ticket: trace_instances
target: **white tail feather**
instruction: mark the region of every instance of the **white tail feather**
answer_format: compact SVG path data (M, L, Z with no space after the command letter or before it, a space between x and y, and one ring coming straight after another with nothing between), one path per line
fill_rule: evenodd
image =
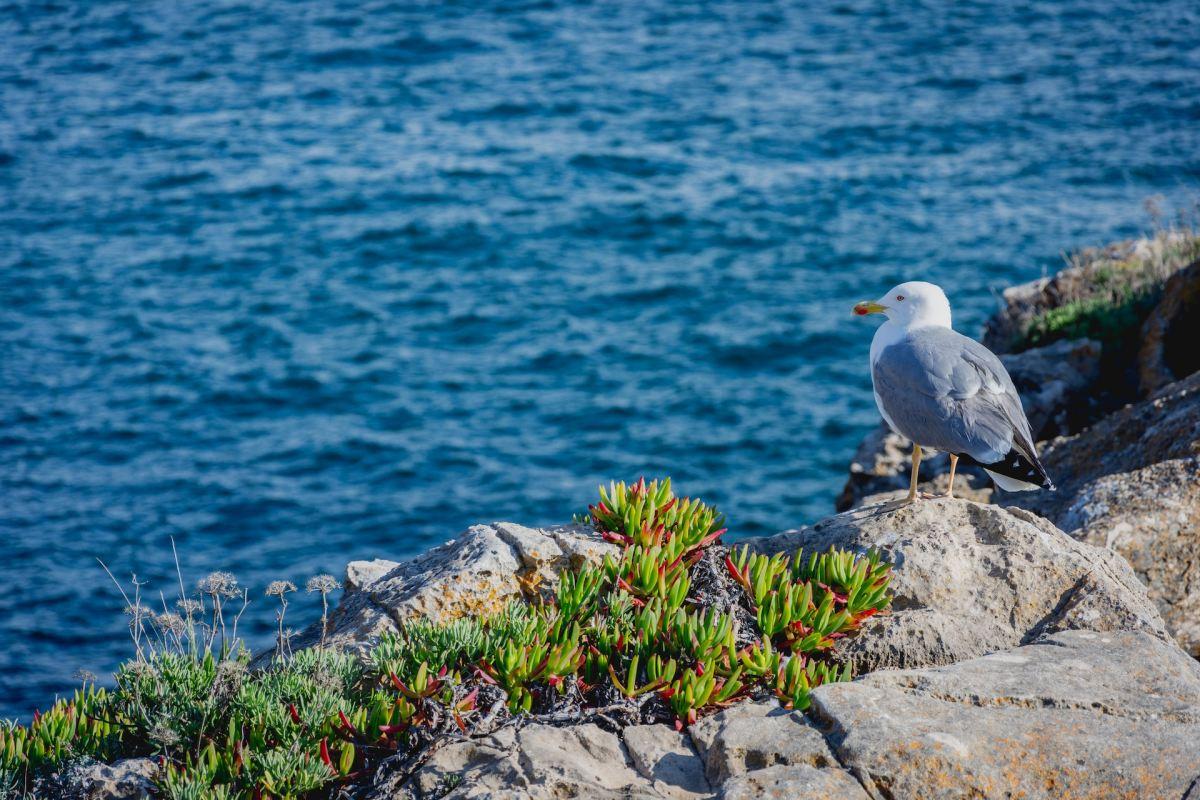
M1017 492L1024 491L1033 491L1041 488L1038 484L1022 481L985 469L984 471L991 476L997 486L1007 491Z

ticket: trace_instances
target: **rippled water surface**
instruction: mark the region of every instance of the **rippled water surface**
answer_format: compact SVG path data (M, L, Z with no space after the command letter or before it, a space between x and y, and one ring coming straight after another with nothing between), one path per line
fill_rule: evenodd
M1133 233L1146 224L1142 200L1158 193L1177 206L1194 199L1200 170L1200 58L1194 2L928 3L896 14L889 3L795 4L758 3L422 4L298 0L254 3L134 2L8 5L0 16L0 533L0 714L23 714L70 686L75 668L106 672L127 652L118 596L95 562L99 555L122 577L135 571L152 597L174 585L169 537L177 542L190 583L210 569L229 568L255 591L254 636L262 644L273 621L260 596L266 580L340 571L348 558L410 555L480 520L561 521L586 504L600 479L671 473L683 491L717 501L742 537L800 524L829 512L855 442L876 419L865 364L872 325L850 318L850 303L921 276L947 285L961 330L976 334L999 288L1055 269L1062 249ZM313 611L293 605L297 624Z

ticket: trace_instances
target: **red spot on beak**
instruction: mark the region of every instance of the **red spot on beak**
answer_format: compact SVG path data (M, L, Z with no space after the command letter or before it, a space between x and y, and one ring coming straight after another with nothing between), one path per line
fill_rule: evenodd
M865 316L874 313L881 313L887 309L883 306L873 301L862 301L854 306L852 310L855 315L860 316Z

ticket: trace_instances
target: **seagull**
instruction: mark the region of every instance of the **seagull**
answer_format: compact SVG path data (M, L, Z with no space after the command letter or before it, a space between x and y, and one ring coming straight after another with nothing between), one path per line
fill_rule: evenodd
M884 420L893 431L913 441L912 470L907 503L917 499L918 472L923 450L948 452L950 459L950 484L945 497L953 497L955 471L959 458L981 465L999 487L1011 492L1055 488L1036 452L1030 427L1015 386L1001 361L985 346L952 330L950 304L943 290L933 283L914 281L899 284L877 301L863 301L854 306L855 315L882 314L888 318L875 332L869 353L875 400Z

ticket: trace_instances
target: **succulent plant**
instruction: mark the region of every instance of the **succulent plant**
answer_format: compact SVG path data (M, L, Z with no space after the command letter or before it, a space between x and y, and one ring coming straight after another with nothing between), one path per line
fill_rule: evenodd
M759 628L769 639L781 639L792 651L807 652L832 648L835 639L858 627L863 620L888 606L887 586L890 580L890 566L882 562L878 552L872 551L862 557L834 548L824 553L813 553L806 560L802 551L789 558L786 554L766 555L751 552L747 545L731 552L725 561L729 573L745 590L754 607Z
M89 684L75 692L71 700L59 700L47 712L35 714L29 727L8 723L0 725L0 771L18 773L56 766L72 756L88 755L98 758L112 758L119 754L120 741L123 727L120 720L111 716L109 694L103 689Z
M741 675L741 667L735 668L727 678L720 678L712 662L701 662L691 669L685 670L661 694L677 716L677 727L695 724L699 711L710 705L719 707L724 706L742 690L743 684L739 679Z
M140 754L162 757L161 795L176 800L254 800L335 795L338 786L360 779L391 753L410 754L439 737L468 731L483 715L478 698L489 695L487 715L535 713L562 701L584 706L611 702L613 689L635 709L647 703L671 710L680 728L751 693L774 693L787 708L807 709L811 691L823 683L850 679L850 668L832 666L828 653L869 616L888 608L890 569L875 552L860 555L844 551L768 556L737 548L725 560L727 575L744 593L744 609L708 607L693 595L696 563L724 532L724 517L700 501L676 497L666 480L604 486L589 513L595 531L620 546L620 553L563 572L553 592L511 604L493 616L438 624L417 619L384 636L363 659L321 647L289 654L279 622L280 657L267 670L251 670L247 653L217 640L221 601L246 594L228 573L214 573L200 586L213 609L212 624L197 623L203 605L162 623L164 645L121 666L111 692L89 685L26 725L0 724L0 791L25 792L36 775L82 754L105 760ZM325 596L337 582L322 575L306 587ZM282 600L296 587L282 581L267 591ZM326 627L329 608L323 604L322 629Z
M810 691L823 684L850 680L851 673L849 664L839 668L820 661L807 660L801 655L793 655L776 673L775 692L786 708L804 711L810 706Z
M725 532L723 515L701 502L686 498L681 500L672 493L670 478L646 484L644 478L633 484L611 483L607 491L600 486L600 501L589 508L595 528L608 540L626 546L632 545L644 548L660 547L669 565L714 542Z

